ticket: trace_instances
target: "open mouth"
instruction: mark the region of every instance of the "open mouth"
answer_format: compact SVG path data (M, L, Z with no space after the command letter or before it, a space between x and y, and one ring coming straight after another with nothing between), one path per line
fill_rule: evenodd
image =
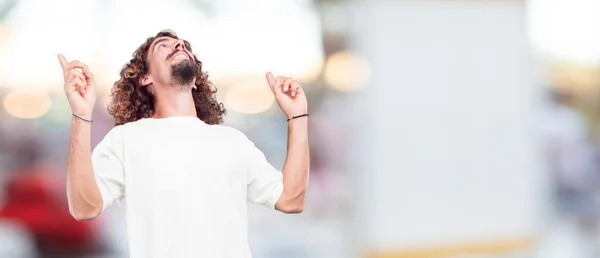
M170 61L181 60L191 60L191 57L184 51L181 51L174 53L172 57L168 59L172 60Z
M176 54L172 59L173 60L190 60L187 54L183 53L178 53L180 54Z

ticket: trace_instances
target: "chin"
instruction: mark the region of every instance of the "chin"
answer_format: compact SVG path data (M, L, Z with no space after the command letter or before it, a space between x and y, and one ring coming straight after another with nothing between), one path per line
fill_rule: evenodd
M171 66L171 75L175 83L179 85L185 85L192 84L198 75L199 71L199 67L194 61L190 60L183 60Z

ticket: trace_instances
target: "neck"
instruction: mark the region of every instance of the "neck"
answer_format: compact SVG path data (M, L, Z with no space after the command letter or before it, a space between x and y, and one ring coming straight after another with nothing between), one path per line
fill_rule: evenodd
M155 105L155 111L151 118L163 118L177 116L190 116L197 117L194 101L190 90L182 90L184 87L181 88L157 91L155 95L156 96Z

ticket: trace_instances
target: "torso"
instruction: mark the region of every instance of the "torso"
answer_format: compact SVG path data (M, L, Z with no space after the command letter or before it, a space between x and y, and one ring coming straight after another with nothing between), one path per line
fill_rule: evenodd
M245 173L237 155L235 142L231 141L228 127L207 125L200 121L195 122L192 118L169 118L168 124L165 119L146 119L126 125L123 136L123 144L126 192L124 201L121 205L127 219L131 258L170 257L251 257L247 241L247 211Z

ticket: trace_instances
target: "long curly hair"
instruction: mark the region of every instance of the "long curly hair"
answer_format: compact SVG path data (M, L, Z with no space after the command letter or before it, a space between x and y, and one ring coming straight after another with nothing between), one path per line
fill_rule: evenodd
M141 78L148 72L149 66L147 59L148 50L153 41L159 37L170 37L178 39L177 35L169 31L162 31L153 37L149 37L133 54L132 59L124 67L120 72L120 79L114 85L111 91L112 102L108 108L109 114L113 116L115 126L121 125L141 119L151 117L155 111L155 98L148 88L140 84ZM198 75L195 81L196 89L192 89L192 93L198 118L208 124L219 124L223 123L223 117L226 111L222 103L217 102L216 97L217 90L212 85L208 79L208 74L202 71L202 64L194 54L194 58L198 65Z

